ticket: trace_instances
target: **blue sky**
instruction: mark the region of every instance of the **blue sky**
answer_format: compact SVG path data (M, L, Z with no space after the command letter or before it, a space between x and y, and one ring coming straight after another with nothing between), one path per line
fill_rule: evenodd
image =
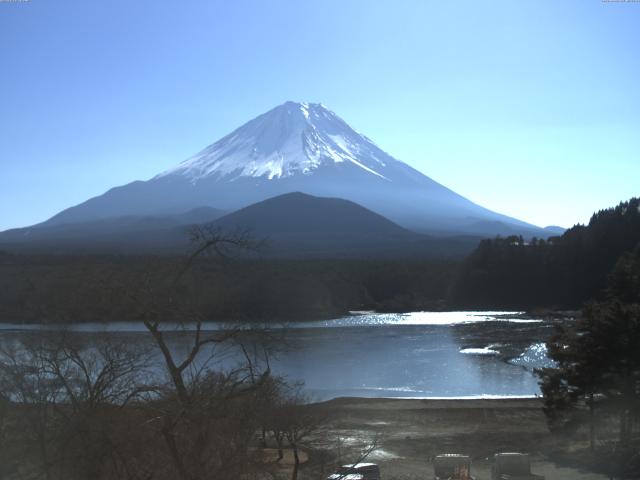
M0 3L0 229L32 224L117 185L150 177L188 157L251 118L287 100L321 102L393 155L483 206L540 225L558 224L564 226L588 221L591 213L640 193L640 3L618 3L595 0L428 1L290 0L176 1L118 0L100 1L32 0Z

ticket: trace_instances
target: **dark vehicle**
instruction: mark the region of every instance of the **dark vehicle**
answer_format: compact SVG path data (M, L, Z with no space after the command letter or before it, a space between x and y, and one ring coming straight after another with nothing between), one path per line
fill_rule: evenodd
M434 480L474 480L470 473L471 467L471 461L469 456L457 454L443 454L435 457L433 464L434 464Z
M492 480L544 480L544 476L532 474L530 468L530 462L528 454L518 453L499 453L494 455L494 463L492 469Z

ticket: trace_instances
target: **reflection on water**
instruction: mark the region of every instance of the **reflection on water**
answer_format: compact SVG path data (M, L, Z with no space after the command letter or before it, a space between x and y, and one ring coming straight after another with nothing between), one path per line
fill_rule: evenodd
M307 389L320 400L340 396L392 397L457 397L486 395L509 396L530 396L539 393L536 379L530 371L509 364L494 356L467 355L460 352L460 345L452 329L446 326L386 326L298 331L292 331L288 339L299 348L283 355L273 364L275 371L286 373L292 379L300 378L305 379Z
M476 323L491 321L497 321L515 323L541 323L539 319L524 318L524 313L520 312L458 311L450 312L412 312L399 314L395 313L382 314L378 313L364 313L326 321L308 322L303 322L297 325L306 328L319 328L352 326L411 325L454 325Z
M487 338L483 346L469 345L467 329L474 328L474 335L486 331L487 335L518 338L526 328L537 328L535 324L542 321L513 318L516 312L420 312L409 314L375 314L355 315L323 322L306 322L281 330L278 342L285 341L288 348L271 359L272 371L293 381L303 380L308 394L318 401L341 396L392 397L425 397L532 396L540 393L532 368L549 365L542 339L538 338L529 348L522 347L521 355L507 362L491 348L494 338ZM77 325L72 330L89 342L106 331L122 342L132 342L136 345L151 345L151 341L139 324L129 323ZM22 337L38 335L42 327L31 327L28 332L15 325L5 325L0 334L4 344ZM232 350L216 351L217 368L230 368L241 359ZM175 353L186 353L189 346L189 334L168 334ZM159 375L162 363L158 354L156 368ZM219 328L219 324L208 324L208 328Z
M420 312L398 313L383 313L363 312L335 319L286 323L270 322L269 328L303 329L312 328L331 328L400 325L455 325L479 323L489 321L494 321L513 323L542 323L539 319L524 318L524 312L454 311L450 312ZM104 323L89 322L80 324L17 324L8 322L0 323L0 331L18 330L23 331L30 330L37 331L58 330L62 329L75 332L146 332L144 326L139 322L124 321ZM192 324L179 324L171 322L163 323L162 329L168 331L194 328ZM203 330L218 330L235 324L218 322L203 322ZM245 328L250 328L256 324L243 324Z

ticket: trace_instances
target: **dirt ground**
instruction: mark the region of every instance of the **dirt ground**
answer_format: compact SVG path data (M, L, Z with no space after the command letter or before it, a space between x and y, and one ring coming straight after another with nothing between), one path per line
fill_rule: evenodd
M543 475L548 479L564 479L605 480L604 476L578 468L574 462L560 461L558 452L567 446L550 434L538 399L436 400L340 398L310 406L325 418L325 428L313 438L308 450L309 459L300 471L300 478L320 478L329 473L335 464L350 463L357 459L362 448L378 437L379 448L365 460L380 464L383 479L433 479L432 457L444 453L461 453L472 456L472 474L479 480L489 480L491 476L491 456L499 452L525 452L531 455L533 473Z

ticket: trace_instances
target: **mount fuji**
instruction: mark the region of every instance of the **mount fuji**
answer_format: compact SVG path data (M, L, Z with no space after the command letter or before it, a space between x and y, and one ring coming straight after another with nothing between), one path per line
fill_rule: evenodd
M461 196L380 149L373 141L350 127L344 120L321 104L286 102L250 121L188 159L146 181L137 181L111 189L105 193L61 212L36 227L68 225L120 217L177 215L200 207L212 207L229 212L278 195L296 192L322 197L342 198L359 204L410 230L437 235L483 235L488 236L512 234L549 236L544 229L486 209Z

